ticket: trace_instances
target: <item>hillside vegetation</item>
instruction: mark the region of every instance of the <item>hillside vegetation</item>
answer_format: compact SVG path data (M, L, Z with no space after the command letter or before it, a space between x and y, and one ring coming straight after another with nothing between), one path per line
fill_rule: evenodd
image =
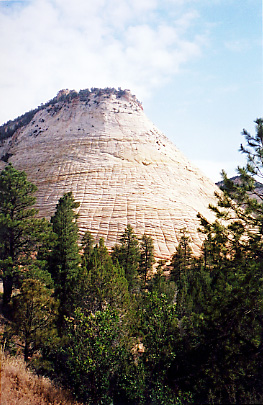
M240 148L248 157L247 167L239 168L240 180L237 185L224 174L224 189L217 195L218 205L211 207L217 218L212 224L199 214L200 230L205 236L201 255L197 258L192 254L187 230L183 230L180 241L168 267L165 262L158 262L154 271L154 250L152 236L145 234L139 238L128 224L119 241L109 253L102 238L96 244L89 230L83 235L80 247L76 210L78 205L71 192L64 194L57 203L56 211L50 221L36 218L34 193L37 188L28 181L24 172L19 172L10 164L0 173L0 266L3 283L3 311L6 323L1 341L7 353L23 353L25 362L40 375L48 376L70 390L74 398L86 404L194 404L217 403L263 403L263 278L263 196L257 195L257 199L252 198L256 178L261 174L263 151L263 120L257 119L255 137L243 131L248 146ZM23 382L23 365L18 375L10 371L12 362L9 357L4 368L11 389L15 394L17 383L21 398L25 389ZM47 397L49 388L44 389L46 379L26 377L31 388L29 396Z
M49 379L38 376L31 371L27 369L26 364L21 358L16 357L12 357L2 354L1 357L1 386L0 401L1 405L81 405L73 399L71 394L60 388L56 388Z

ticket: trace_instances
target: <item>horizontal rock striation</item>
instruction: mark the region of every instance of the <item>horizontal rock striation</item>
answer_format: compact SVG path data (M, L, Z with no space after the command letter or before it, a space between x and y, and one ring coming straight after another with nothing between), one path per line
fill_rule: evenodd
M103 236L107 247L111 248L118 240L127 225L131 224L137 234L141 235L145 232L154 238L156 256L160 258L169 258L174 252L183 229L187 230L195 253L199 252L203 237L198 233L199 222L196 216L198 212L212 220L212 214L208 208L208 203L215 203L214 191L218 188L185 158L183 154L160 132L146 116L141 105L129 91L117 91L113 89L94 89L78 92L61 91L55 99L35 110L29 122L17 126L15 132L2 138L0 150L1 168L9 161L17 168L26 171L29 180L36 184L38 188L36 206L39 210L39 216L50 217L54 212L58 200L65 192L72 191L76 201L80 202L78 222L81 234L89 229L97 240ZM1 131L8 134L8 123Z

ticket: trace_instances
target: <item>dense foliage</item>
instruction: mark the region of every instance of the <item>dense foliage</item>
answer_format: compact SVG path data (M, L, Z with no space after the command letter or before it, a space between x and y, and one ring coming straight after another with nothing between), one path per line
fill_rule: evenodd
M70 192L62 196L51 220L52 231L43 239L43 223L35 222L32 195L36 188L9 164L0 176L1 219L0 246L1 277L5 281L8 276L20 278L19 294L13 296L9 309L13 311L13 332L22 344L26 361L32 356L31 362L42 372L58 378L73 391L75 396L88 404L263 403L263 281L262 272L263 210L262 197L254 190L262 170L263 148L263 121L258 119L255 137L244 131L248 147L240 147L247 156L247 166L239 169L240 182L233 182L224 174L224 187L218 194L218 205L211 208L217 217L212 224L200 216L200 228L204 235L204 241L200 257L193 256L187 231L182 229L182 235L169 267L160 261L153 273L154 255L153 241L149 235L138 238L129 224L117 244L109 253L102 238L96 245L91 232L87 231L81 239L81 250L78 245L78 232L75 210L78 206ZM14 234L17 244L10 251L10 239ZM10 292L6 304L12 298Z
M59 312L58 325L59 329L63 328L65 321L65 317L71 315L74 309L74 305L77 286L80 270L80 260L78 242L78 227L76 221L76 215L74 211L80 204L76 203L71 192L62 195L57 205L55 214L51 218L51 222L53 226L53 231L55 235L55 239L52 251L49 258L49 270L55 285L55 295L59 300Z
M36 191L36 186L29 182L26 178L26 174L17 170L9 163L1 173L0 178L0 268L4 291L3 300L4 307L6 307L10 301L14 285L19 287L19 283L32 266L38 267L40 264L36 261L35 252L44 244L49 235L49 225L47 221L35 218L36 210L32 207L35 202L34 192Z

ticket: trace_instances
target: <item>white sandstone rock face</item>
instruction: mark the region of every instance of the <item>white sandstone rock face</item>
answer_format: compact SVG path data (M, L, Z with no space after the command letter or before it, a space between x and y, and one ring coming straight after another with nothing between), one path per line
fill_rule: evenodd
M191 239L193 251L198 254L202 241L202 237L198 231L199 223L197 212L212 220L212 214L208 208L208 203L217 203L213 193L218 190L214 183L193 166L183 155L153 124L144 114L141 104L127 91L112 91L94 90L84 95L78 94L70 100L65 99L69 92L61 91L52 103L38 110L28 124L20 128L9 138L2 142L0 156L9 153L9 160L18 170L25 170L29 180L38 186L36 209L39 209L39 216L49 217L53 215L59 198L66 192L72 191L76 201L80 203L78 210L78 221L81 234L90 229L97 241L103 237L108 248L112 247L118 240L127 225L131 225L137 235L147 234L152 236L155 244L155 253L157 258L168 258L174 253L183 229L186 229ZM3 168L5 163L1 162Z

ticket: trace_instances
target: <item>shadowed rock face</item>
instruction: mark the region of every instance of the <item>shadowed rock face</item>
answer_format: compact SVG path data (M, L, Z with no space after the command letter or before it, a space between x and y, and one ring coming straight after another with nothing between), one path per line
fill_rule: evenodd
M174 252L182 231L185 227L191 238L193 249L197 254L202 243L201 236L197 231L199 222L195 215L199 212L207 218L212 220L212 214L207 208L209 203L215 203L214 193L217 189L215 185L187 160L183 155L149 120L144 113L141 104L128 91L104 90L96 90L77 93L61 91L55 99L38 109L30 121L16 130L10 137L2 141L0 155L13 164L17 168L27 172L29 180L38 186L36 207L39 211L39 216L50 217L54 212L58 200L65 192L72 191L76 201L80 202L78 222L81 234L87 229L92 232L97 241L102 236L109 248L115 244L129 222L139 236L146 233L154 238L156 257L169 258ZM1 167L7 164L2 160Z

